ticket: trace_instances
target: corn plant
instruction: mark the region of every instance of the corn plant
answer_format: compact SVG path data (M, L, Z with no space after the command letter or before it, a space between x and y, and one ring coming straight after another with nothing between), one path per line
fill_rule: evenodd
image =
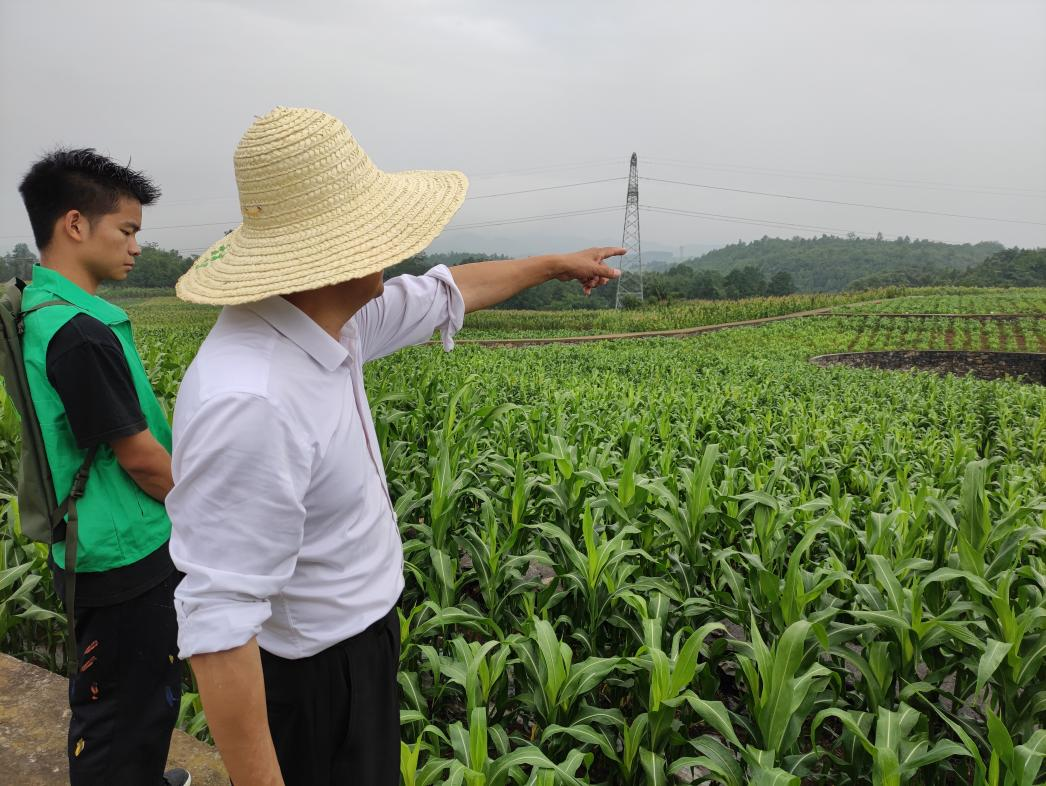
M980 347L981 324L839 314L708 334L699 338L499 350L462 346L450 356L430 347L401 352L366 367L368 392L405 554L405 588L400 604L401 782L406 783L641 786L679 782L843 786L951 784L1034 786L1044 783L1046 699L1046 392L1041 386L809 365L809 356L847 350L939 345L948 328ZM4 650L56 669L64 667L61 616L41 547L21 539L12 489L19 444L16 424L0 395L0 621ZM780 302L748 302L612 314L470 315L470 329L509 333L695 324L728 313L749 317L781 312ZM158 395L171 403L181 375L215 313L167 304L143 305L135 332ZM1043 293L941 291L874 306L881 312L989 313L1007 307L1030 315L1019 324L1028 352L1042 342ZM188 681L179 724L206 738L206 722ZM999 332L990 326L984 339L999 344Z

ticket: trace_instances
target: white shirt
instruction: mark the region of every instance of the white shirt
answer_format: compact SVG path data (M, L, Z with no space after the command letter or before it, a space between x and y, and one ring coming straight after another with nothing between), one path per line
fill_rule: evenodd
M170 552L176 567L186 574L175 592L180 657L232 649L257 636L260 647L276 655L294 659L310 656L358 633L390 611L404 587L402 545L363 382L362 363L429 339L438 328L448 352L464 317L464 303L448 269L441 264L422 276L402 276L386 281L384 295L368 303L345 325L338 342L282 296L224 309L185 375L175 404L173 466L175 486L165 502L173 525Z

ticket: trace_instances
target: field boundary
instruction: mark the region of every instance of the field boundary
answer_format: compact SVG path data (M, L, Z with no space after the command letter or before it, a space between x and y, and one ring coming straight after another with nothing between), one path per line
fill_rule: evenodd
M923 319L933 318L950 319L974 319L983 321L996 320L1046 319L1046 313L1009 313L987 314L939 313L910 313L912 314L889 312L880 313L874 312L850 312L834 311L829 315L834 316L872 318L876 317Z
M838 316L829 313L835 306L756 319L676 329L627 333L599 334L563 337L542 337L491 339L455 339L455 344L492 347L513 347L552 344L574 344L600 341L684 337L734 328L760 325L778 321L815 316Z
M1046 314L1036 313L974 314L935 314L919 313L909 314L890 312L840 312L837 305L821 308L747 320L666 330L567 336L471 339L455 339L455 344L496 348L510 348L559 344L577 344L604 341L629 340L653 338L682 338L729 329L756 326L784 320L818 317L874 318L878 317L924 319L937 318L944 319L969 319L983 321L1014 321L1022 319L1046 319ZM864 306L880 303L881 299L852 305ZM430 341L435 346L440 341Z

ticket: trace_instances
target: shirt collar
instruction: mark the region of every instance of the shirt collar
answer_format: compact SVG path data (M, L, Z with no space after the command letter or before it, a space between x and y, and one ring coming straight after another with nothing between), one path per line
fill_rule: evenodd
M128 321L128 316L125 311L103 299L89 293L53 269L37 264L33 267L31 286L39 288L81 309L104 323L111 325Z
M314 320L281 296L273 296L260 301L245 304L245 306L271 325L276 330L303 350L325 369L330 372L339 367L349 355L348 349L325 332Z

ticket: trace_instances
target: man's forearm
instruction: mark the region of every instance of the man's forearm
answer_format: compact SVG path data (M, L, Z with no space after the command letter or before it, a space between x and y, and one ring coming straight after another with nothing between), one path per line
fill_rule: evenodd
M161 467L150 470L127 470L129 474L137 485L147 494L159 502L164 502L167 496L173 487L173 480L169 462L165 470Z
M142 490L158 501L163 502L173 487L173 480L170 454L147 428L134 435L114 440L111 445L118 463Z
M283 786L284 782L280 771L267 720L264 683L260 655L256 639L252 638L247 644L231 650L193 656L190 660L199 688L209 727L233 783L263 786Z
M466 313L483 309L497 304L527 289L557 277L561 272L558 255L545 255L513 260L480 262L455 265L449 269L464 301Z

